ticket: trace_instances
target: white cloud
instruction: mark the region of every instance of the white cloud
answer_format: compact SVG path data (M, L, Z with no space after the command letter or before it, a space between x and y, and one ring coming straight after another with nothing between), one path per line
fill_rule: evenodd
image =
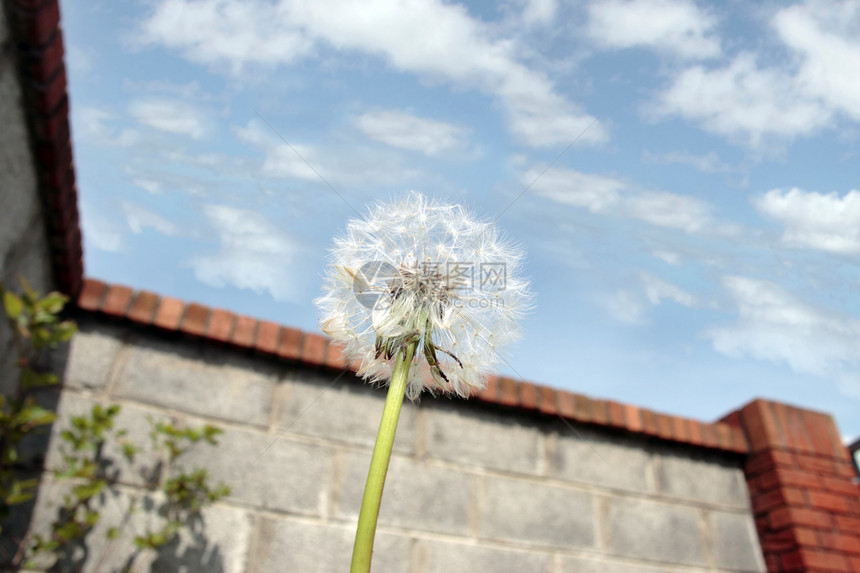
M765 214L781 222L785 228L782 240L791 245L838 253L853 254L860 253L860 191L852 190L841 197L836 193L825 194L793 188L788 191L775 189L754 200L755 207Z
M163 193L163 188L162 183L148 179L136 178L131 181L137 186L141 188L154 195L159 195Z
M737 308L738 320L734 324L713 328L705 333L718 352L736 358L747 356L780 364L786 364L795 371L821 376L844 377L857 367L860 357L860 319L849 315L820 308L803 302L772 282L735 276L725 277L723 283L730 298Z
M285 177L324 184L323 179L331 185L356 187L369 185L392 184L402 185L408 182L421 180L422 172L403 164L399 158L391 155L381 154L378 150L355 146L333 149L321 149L315 146L290 142L289 146L258 121L252 119L245 128L237 126L232 129L239 139L265 153L262 168L263 175L275 178Z
M127 223L131 231L136 234L140 234L147 228L151 228L164 235L173 236L177 235L179 231L177 226L163 217L138 205L128 202L123 202L121 208Z
M690 232L699 232L711 227L710 205L698 199L661 191L642 191L630 189L624 182L610 177L583 173L568 169L557 168L548 170L530 187L535 193L560 203L587 209L592 212L641 220L657 226L680 229ZM522 182L528 186L541 171L532 170L523 175Z
M122 238L122 234L115 223L103 217L89 217L84 213L85 226L83 232L83 237L87 251L89 247L106 252L115 253L121 252L124 247Z
M639 278L645 292L646 297L652 305L659 305L664 300L669 300L682 306L689 307L695 306L696 302L696 297L678 286L665 281L647 273L640 273Z
M776 11L770 23L788 56L783 63L762 67L757 54L740 52L727 66L718 68L692 67L681 72L661 95L650 111L659 116L679 116L699 123L705 130L737 140L754 147L760 147L773 141L811 135L823 129L840 126L836 121L841 113L853 120L860 120L860 1L836 2L829 0L816 0L789 6Z
M648 47L686 59L712 58L718 56L721 52L719 38L712 32L717 21L707 12L702 10L689 0L603 0L592 3L588 8L588 33L595 42L611 48Z
M147 100L138 100L131 103L129 107L129 114L139 123L166 132L189 136L195 139L201 139L207 132L207 121L199 109L190 104L179 101L162 99L151 99Z
M386 0L376 0L358 3L346 0L309 2L283 0L275 5L253 0L161 0L142 26L141 42L163 45L181 51L188 59L208 64L227 64L237 74L249 63L286 64L311 54L316 44L323 43L342 51L355 50L384 58L394 68L429 79L449 82L459 87L475 89L501 100L513 133L529 146L554 146L569 143L584 131L582 143L602 142L607 139L607 130L598 122L586 129L595 119L558 94L549 78L521 62L515 42L493 37L494 30L480 20L471 18L464 7L435 0L415 0L407 4Z
M706 154L700 155L682 151L668 152L661 153L644 150L642 154L643 162L662 164L676 164L687 165L696 169L704 173L717 173L737 171L737 168L725 162L721 161L718 154L712 151Z
M623 324L632 325L636 325L643 324L645 320L645 307L640 298L640 297L629 291L620 289L612 293L605 293L597 295L596 300L598 304L604 308L613 319Z
M667 90L660 94L658 103L651 110L659 116L677 115L697 122L707 131L741 141L755 147L768 142L768 136L791 137L811 134L829 125L832 118L832 112L815 99L798 90L795 79L784 71L775 68L765 69L758 66L755 56L745 53L735 58L727 68L709 69L697 66L684 70Z
M804 92L825 102L828 107L844 112L856 120L860 118L860 1L837 2L826 0L816 0L785 8L776 14L772 23L783 42L802 59L795 81Z
M558 7L556 0L527 0L522 13L522 22L528 26L543 25L547 25L551 23L556 15Z
M418 117L401 111L391 110L385 111L381 110L366 113L356 118L356 125L361 132L370 138L394 147L421 152L429 156L433 156L464 149L463 138L467 131L465 128L448 123Z
M197 279L208 285L220 288L230 285L242 289L249 289L259 294L267 291L276 301L298 300L299 283L303 282L296 269L302 266L296 262L302 253L301 245L258 212L219 205L208 205L203 208L203 213L217 235L220 244L219 251L212 255L197 256L189 262Z
M661 250L656 250L651 253L655 258L659 259L668 264L672 266L676 266L680 264L681 257L678 253L669 251Z

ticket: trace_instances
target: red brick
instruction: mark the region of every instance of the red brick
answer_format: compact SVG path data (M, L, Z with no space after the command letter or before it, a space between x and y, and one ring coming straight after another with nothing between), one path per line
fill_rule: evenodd
M657 432L659 437L666 439L673 439L671 418L664 414L656 414L657 428Z
M555 391L551 388L544 386L538 387L539 393L539 411L545 414L552 415L557 415Z
M608 401L609 420L609 424L614 427L619 428L626 428L627 426L625 417L624 408L618 403L614 401Z
M860 486L851 479L844 477L822 477L821 479L824 489L833 493L839 493L851 496L860 497Z
M28 51L23 53L21 58L25 77L32 78L38 82L44 82L55 73L58 67L63 63L64 47L62 30L58 27L55 34L51 35L47 45L42 48L35 51Z
M829 514L819 510L790 507L784 507L773 510L769 515L768 520L771 528L775 530L801 525L820 528L827 528L832 527L833 520Z
M855 532L860 531L860 516L855 517L841 516L838 515L834 517L838 529L843 532Z
M849 556L848 558L850 563L852 567L852 572L855 573L860 573L860 557Z
M819 539L817 530L801 527L795 527L776 532L770 532L763 536L761 545L763 550L767 552L782 552L802 548L813 549L819 547Z
M252 348L254 343L258 323L255 319L245 316L239 315L236 319L230 342L235 345L246 348Z
M498 384L497 375L489 375L485 377L484 386L481 390L475 393L475 395L480 401L492 404L497 403Z
M763 472L771 470L779 466L787 468L793 468L795 464L793 455L787 452L776 450L764 451L751 455L745 465L745 472L750 476L754 476Z
M207 331L210 308L196 303L192 303L187 306L179 328L182 332L196 336L203 336Z
M649 435L653 435L654 436L658 435L658 428L657 424L656 415L653 411L642 409L640 412L642 417L643 425L643 432Z
M83 288L77 299L77 305L82 309L91 311L95 311L99 309L103 297L107 289L107 285L103 282L91 279L84 280Z
M795 455L796 463L800 468L821 474L836 474L835 463L832 459L818 457L807 454L799 453Z
M45 2L17 1L22 7L26 7L28 11L14 11L13 22L21 28L31 49L37 49L46 43L59 26L60 17L58 0L49 0Z
M717 429L717 433L719 440L720 447L725 450L732 450L734 442L733 433L734 428L726 424L718 423L713 425Z
M304 342L302 352L302 360L307 363L321 366L325 364L325 356L329 340L325 337L312 333L307 333L304 338Z
M703 445L702 429L702 425L700 422L693 420L688 420L689 433L690 437L690 443L697 445Z
M710 448L717 449L721 448L721 442L718 427L713 424L705 424L703 427L703 441L705 446Z
M132 289L124 286L112 285L108 289L101 306L101 311L108 315L123 318L131 300L132 294Z
M818 508L827 510L834 513L839 513L851 515L855 512L860 516L860 505L857 501L845 496L817 491L807 491L807 496L811 505Z
M236 315L234 313L221 309L214 309L210 318L209 327L207 334L208 337L225 343L229 341Z
M773 413L769 407L770 403L759 399L752 402L746 406L741 411L741 416L750 444L752 451L759 451L765 449L770 449L778 445L778 434L777 425Z
M634 432L640 432L643 428L642 418L641 417L639 408L632 405L624 405L628 427L628 429Z
M538 404L538 399L537 390L532 382L522 381L520 383L520 407L526 409L536 409Z
M608 406L606 401L602 400L591 400L592 410L592 421L598 424L607 425L609 420Z
M821 546L825 548L845 553L860 554L860 531L856 535L849 534L826 532L820 532Z
M260 321L257 335L255 343L255 347L258 351L270 354L274 354L278 346L278 338L280 331L280 327L276 323L269 321Z
M141 324L150 325L153 321L156 309L159 303L159 296L153 293L145 291L141 291L136 294L132 303L126 315L128 319Z
M791 485L809 488L819 488L821 483L817 475L808 471L778 468L762 476L763 487L768 488L779 485Z
M673 416L671 419L673 438L678 441L685 442L689 442L689 429L684 418Z
M798 549L781 555L782 566L789 571L800 568L804 571L808 571L811 569L820 569L826 571L842 573L851 573L851 568L846 557L837 553Z
M519 406L519 391L517 382L511 378L505 377L499 377L499 383L500 387L499 402L500 404L508 406Z
M752 503L755 513L761 513L776 507L788 505L799 507L806 507L806 499L802 490L796 488L784 487L758 494L752 497Z
M343 346L342 344L331 341L329 345L326 360L326 366L336 369L346 369L350 366L343 353Z
M184 303L176 298L168 297L161 297L159 306L153 322L158 327L169 330L177 330L184 310Z
M584 422L590 422L595 419L594 408L594 402L586 396L577 393L573 394L574 410L575 411L574 418L579 421Z
M293 360L297 360L301 359L301 351L303 344L303 338L304 334L300 331L292 328L284 327L282 329L280 343L278 347L277 353L280 357Z
M557 390L557 401L558 411L561 416L568 418L575 418L574 395L567 391L563 390Z

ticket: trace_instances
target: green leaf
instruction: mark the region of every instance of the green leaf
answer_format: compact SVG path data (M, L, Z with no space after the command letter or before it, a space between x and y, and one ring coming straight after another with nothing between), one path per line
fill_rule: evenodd
M14 505L22 503L28 501L34 497L34 492L21 492L7 496L6 500L5 500L8 505Z
M6 289L3 294L3 299L6 315L13 320L18 320L23 310L23 305L21 299Z
M103 480L99 480L91 483L77 486L73 489L75 496L82 501L89 499L98 494L102 491L106 484Z
M68 299L65 295L55 291L46 295L42 299L38 301L37 306L41 308L44 312L55 315L61 312Z
M22 373L22 387L25 389L54 385L58 383L59 379L57 375L49 372L45 373L40 373L36 372L30 368L25 368Z
M118 537L119 533L119 529L116 527L113 527L109 528L106 534L107 539L112 540L116 539Z

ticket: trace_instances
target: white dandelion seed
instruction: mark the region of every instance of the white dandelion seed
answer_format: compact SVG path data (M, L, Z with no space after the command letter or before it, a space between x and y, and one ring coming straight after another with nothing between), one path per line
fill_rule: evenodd
M336 239L322 297L315 301L320 310L322 331L343 344L346 360L358 366L358 374L371 381L386 384L390 380L398 351L407 344L418 341L409 372L406 395L415 400L423 390L453 392L466 398L473 389L481 389L500 358L498 351L521 336L518 322L531 301L527 282L518 276L524 256L522 249L504 240L494 225L471 218L462 207L431 201L414 191L398 202L375 204L364 219L350 219L345 235Z

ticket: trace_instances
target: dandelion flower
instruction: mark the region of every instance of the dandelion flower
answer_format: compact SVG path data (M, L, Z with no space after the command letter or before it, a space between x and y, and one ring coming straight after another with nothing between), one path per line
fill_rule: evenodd
M434 202L413 191L400 201L375 204L364 219L349 220L345 234L336 240L331 253L332 264L325 280L324 295L317 300L323 331L344 345L345 358L358 366L358 374L371 381L386 384L392 376L398 350L412 342L417 342L407 381L406 396L414 400L425 390L455 393L463 397L484 387L486 377L498 363L500 349L520 337L518 321L530 302L528 282L518 277L524 254L520 248L504 240L493 224L472 218L462 207Z

